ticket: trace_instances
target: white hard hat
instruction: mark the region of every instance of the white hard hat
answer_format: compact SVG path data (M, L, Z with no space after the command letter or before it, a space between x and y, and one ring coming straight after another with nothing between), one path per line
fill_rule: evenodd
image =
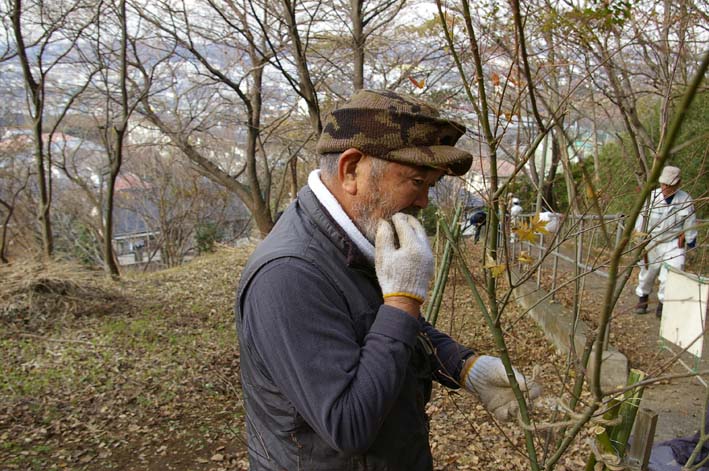
M520 202L519 198L516 198L516 197L512 199L512 203L515 204L519 204Z
M680 180L680 168L673 166L665 166L659 178L660 183L672 186L677 184Z

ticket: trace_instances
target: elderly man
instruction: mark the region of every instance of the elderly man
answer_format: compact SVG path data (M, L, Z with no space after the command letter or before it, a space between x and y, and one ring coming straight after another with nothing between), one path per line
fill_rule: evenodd
M432 470L425 409L434 379L451 388L464 387L477 393L488 410L503 419L515 414L516 403L500 358L476 354L425 322L420 313L433 271L433 257L424 229L414 215L428 204L428 190L445 174L463 175L471 165L472 155L453 146L466 128L441 117L436 109L413 98L389 92L363 90L328 114L317 148L322 157L319 171L313 171L303 189L250 259L241 276L236 309L251 470ZM533 398L540 389L515 371L520 387Z
M649 294L651 293L655 279L659 276L658 303L655 316L661 317L665 295L664 289L668 271L667 267L671 266L680 270L684 269L686 247L693 248L696 242L697 232L694 228L696 220L692 198L685 192L679 189L681 183L680 168L672 166L665 166L659 178L661 187L653 191L645 205L645 209L636 222L635 231L648 234L649 241L646 255L640 263L639 279L635 294L639 297L635 310L639 315L647 312Z

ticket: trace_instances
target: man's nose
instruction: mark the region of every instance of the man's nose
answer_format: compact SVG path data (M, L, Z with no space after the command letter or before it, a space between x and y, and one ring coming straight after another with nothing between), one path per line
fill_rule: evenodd
M419 194L414 202L414 206L415 206L420 209L425 209L428 205L429 203L428 190L424 191L423 191Z

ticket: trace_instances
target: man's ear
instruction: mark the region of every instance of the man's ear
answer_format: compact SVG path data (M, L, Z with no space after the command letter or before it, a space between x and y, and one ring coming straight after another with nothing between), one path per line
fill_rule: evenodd
M357 185L357 175L363 171L361 165L363 161L364 155L362 152L355 148L351 148L344 151L340 156L338 162L338 177L339 183L343 191L350 195L356 195L358 190Z

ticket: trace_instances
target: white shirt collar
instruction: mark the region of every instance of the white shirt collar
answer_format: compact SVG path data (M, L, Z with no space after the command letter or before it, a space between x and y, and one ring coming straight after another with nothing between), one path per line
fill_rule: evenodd
M309 174L308 181L308 185L315 195L318 200L359 249L372 264L374 263L374 256L375 252L374 247L355 225L349 217L336 199L323 183L320 178L320 170L316 169Z

